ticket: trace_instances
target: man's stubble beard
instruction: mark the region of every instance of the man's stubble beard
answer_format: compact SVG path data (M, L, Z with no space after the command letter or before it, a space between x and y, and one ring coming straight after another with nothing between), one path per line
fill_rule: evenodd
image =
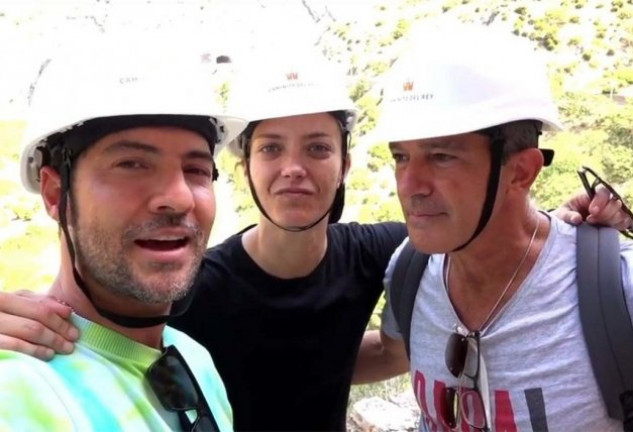
M205 236L199 226L184 221L184 217L179 215L163 215L143 224L130 226L121 234L110 233L98 227L82 228L79 223L74 223L74 245L76 252L77 265L84 277L88 276L103 288L114 294L149 304L171 303L184 297L195 281L206 245ZM126 251L134 247L134 239L139 237L142 233L152 232L161 227L185 226L193 234L189 241L188 248L193 246L195 254L192 260L186 264L174 263L154 263L149 266L154 270L151 277L142 277L135 273L131 262L126 257ZM184 266L189 266L184 275L179 270ZM75 213L73 220L78 221Z

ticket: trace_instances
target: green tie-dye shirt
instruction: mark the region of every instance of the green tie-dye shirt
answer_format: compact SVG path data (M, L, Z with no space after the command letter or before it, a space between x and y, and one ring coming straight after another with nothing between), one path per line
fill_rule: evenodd
M145 370L161 355L160 351L134 341L118 333L73 314L72 321L81 330L81 338L71 355L56 355L53 360L46 362L14 352L0 350L0 431L161 431L180 429L177 414L165 411L144 378ZM163 335L164 346L175 345L182 354L201 387L221 431L232 431L232 415L224 386L207 351L200 345L184 334L167 326Z

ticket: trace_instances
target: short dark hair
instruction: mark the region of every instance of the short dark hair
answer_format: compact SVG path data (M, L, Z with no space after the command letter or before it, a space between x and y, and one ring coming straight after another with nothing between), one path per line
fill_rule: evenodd
M538 148L539 140L542 128L542 122L535 120L518 120L485 129L479 132L488 136L493 140L497 139L502 140L503 144L502 163L504 163L514 154L529 148Z

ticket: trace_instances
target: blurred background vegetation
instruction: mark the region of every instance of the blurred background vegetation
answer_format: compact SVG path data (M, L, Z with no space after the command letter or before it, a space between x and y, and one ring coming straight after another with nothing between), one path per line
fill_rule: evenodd
M348 221L371 222L403 219L395 193L392 164L386 144L373 142L368 134L379 120L381 96L379 78L392 64L409 35L427 19L442 16L503 27L508 31L533 40L548 59L553 90L566 128L565 132L543 136L542 145L557 151L553 165L543 170L534 189L534 199L541 208L554 208L566 197L582 187L575 172L583 164L591 166L614 184L628 202L633 202L633 11L633 0L562 0L555 2L532 0L436 0L430 1L400 0L356 2L357 11L352 18L342 19L334 11L334 2L304 0L300 6L317 31L314 43L330 58L343 64L349 72L349 91L362 112L353 138L352 169L347 182L347 201L343 219ZM43 290L52 282L58 265L57 227L43 212L39 197L25 192L20 185L18 164L21 138L25 125L24 119L0 119L0 290L10 291L20 289ZM258 219L238 162L225 152L220 159L222 178L218 185L218 215L211 243L215 243ZM354 389L353 400L367 393L377 395L407 385L406 378L398 381L371 387L362 386ZM3 11L4 6L0 4L0 26L28 27L28 17L18 20ZM371 320L370 328L378 328L381 303ZM214 0L199 2L212 8ZM108 23L105 19L96 22L102 27ZM230 83L222 87L223 95L230 87ZM244 2L235 2L235 7L243 6ZM354 10L353 2L345 3Z

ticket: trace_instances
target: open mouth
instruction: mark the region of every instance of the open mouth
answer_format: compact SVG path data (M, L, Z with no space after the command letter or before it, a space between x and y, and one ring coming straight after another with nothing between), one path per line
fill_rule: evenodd
M135 243L139 246L143 248L148 249L155 251L170 251L180 249L185 247L189 242L189 238L185 238L171 239L150 239L136 240Z

